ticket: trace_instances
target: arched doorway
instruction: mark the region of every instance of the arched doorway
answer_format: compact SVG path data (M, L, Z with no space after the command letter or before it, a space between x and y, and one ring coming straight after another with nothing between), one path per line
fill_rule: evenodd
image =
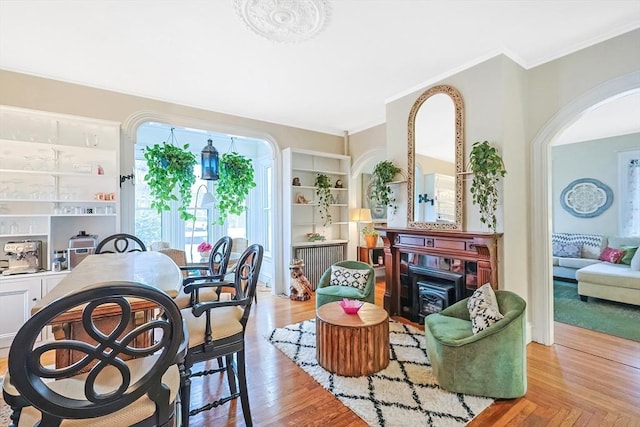
M550 148L553 141L560 133L581 116L612 98L640 90L640 72L635 72L606 82L580 96L560 110L541 130L532 142L531 163L532 224L530 232L530 240L532 245L531 286L530 297L533 309L532 316L533 323L532 339L543 344L550 345L554 343L553 328L553 297L550 244L551 229L551 187Z

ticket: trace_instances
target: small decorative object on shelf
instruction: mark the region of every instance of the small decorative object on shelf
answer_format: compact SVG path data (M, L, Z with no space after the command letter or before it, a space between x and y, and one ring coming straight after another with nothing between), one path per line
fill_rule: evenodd
M290 299L297 301L305 301L311 299L312 285L304 274L303 268L304 266L304 260L300 259L294 259L289 267L291 279L290 292Z
M318 241L323 241L327 239L322 235L321 234L316 232L311 232L313 233L306 233L307 240L311 242Z
M292 185L295 186L301 186L300 179L299 177L294 177L293 180Z
M343 188L343 185L342 180L338 179L335 184L335 188Z
M312 202L308 200L307 200L304 195L300 194L302 193L297 193L296 196L296 203L299 204L308 204Z
M348 314L357 314L360 308L363 306L364 302L359 300L351 300L346 298L342 298L344 299L339 303L343 310Z

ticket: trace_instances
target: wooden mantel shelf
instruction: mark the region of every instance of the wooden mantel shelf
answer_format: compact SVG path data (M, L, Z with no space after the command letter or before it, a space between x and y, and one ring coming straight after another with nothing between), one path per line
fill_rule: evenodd
M384 306L390 315L402 315L400 303L400 267L401 253L410 253L422 255L431 255L473 262L477 263L477 279L479 284L490 282L494 289L498 289L498 243L503 234L498 233L488 233L442 230L431 230L415 228L396 228L376 227L384 243L386 274L386 284L384 298Z

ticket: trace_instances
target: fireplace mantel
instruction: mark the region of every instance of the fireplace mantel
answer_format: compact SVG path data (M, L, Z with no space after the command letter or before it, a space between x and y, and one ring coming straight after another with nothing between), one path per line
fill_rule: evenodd
M386 283L384 297L384 307L390 315L403 315L401 304L401 254L428 255L474 263L477 265L476 284L490 283L494 289L498 289L498 261L497 257L498 243L501 238L502 234L472 232L431 230L412 228L393 228L377 227L384 244L386 275ZM472 291L475 286L467 284L467 289Z

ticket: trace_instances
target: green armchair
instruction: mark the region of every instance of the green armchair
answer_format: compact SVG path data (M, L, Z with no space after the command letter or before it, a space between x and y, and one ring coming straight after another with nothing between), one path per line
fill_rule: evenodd
M375 272L369 264L357 261L343 261L332 264L334 265L350 269L363 270L369 271L365 287L362 291L354 287L348 286L341 286L331 285L331 267L324 272L319 281L316 288L316 307L319 307L330 302L336 301L340 301L344 298L360 300L371 303L375 303Z
M438 313L427 316L425 322L426 350L435 376L440 386L448 391L497 398L514 398L524 396L527 388L525 326L525 314L526 302L514 292L495 290L500 311L505 317L474 335L467 305L468 298L454 304Z

